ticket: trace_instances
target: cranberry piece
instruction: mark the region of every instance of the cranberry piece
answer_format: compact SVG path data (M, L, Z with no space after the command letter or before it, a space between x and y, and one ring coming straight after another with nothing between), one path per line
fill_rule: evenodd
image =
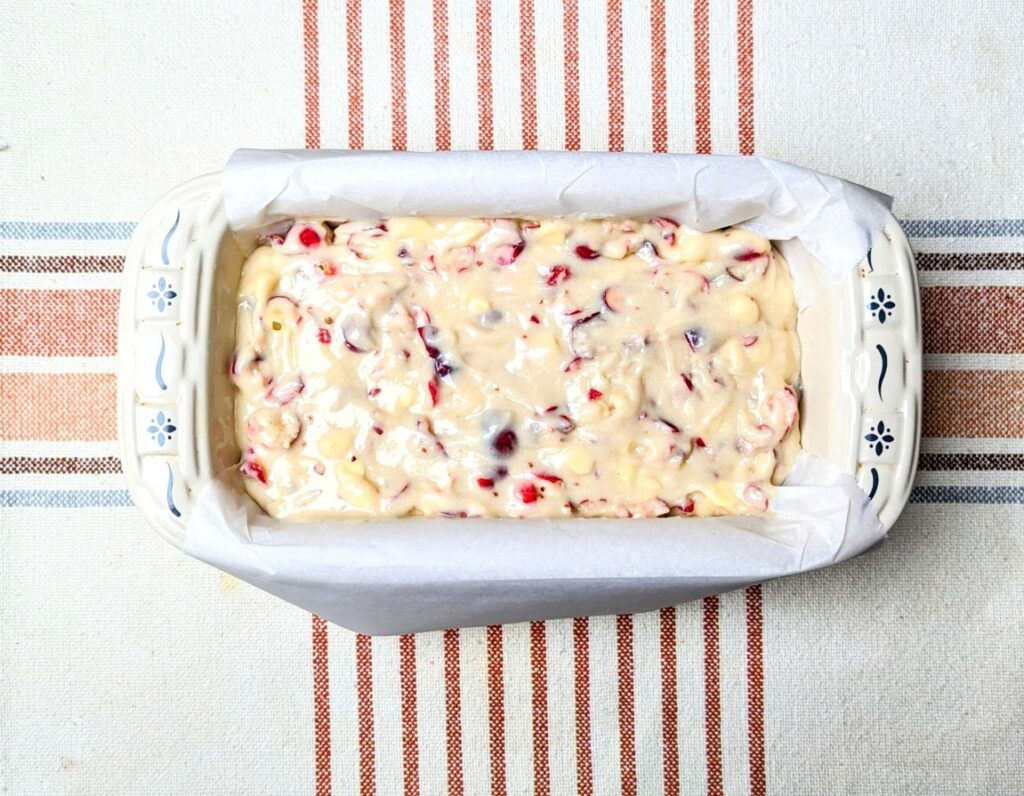
M575 247L575 255L581 259L588 260L596 259L600 256L598 252L586 245L582 244Z
M306 227L299 232L299 240L302 245L308 248L311 248L317 246L321 243L321 238L317 231L310 227Z
M498 247L495 254L495 259L498 264L503 266L513 264L525 248L525 241L521 240L514 244L508 244Z
M559 415L555 427L558 432L564 434L568 434L576 428L576 425L572 419L566 415Z
M444 378L452 374L455 369L445 357L439 357L434 360L435 372L439 377Z
M274 384L268 388L264 396L266 401L279 405L286 405L295 399L304 389L304 381L299 377L298 379L282 384Z
M535 315L531 315L530 318L530 322L536 324L540 325L540 321L539 318Z
M706 447L706 444L702 437L694 437L694 445L698 448L702 449Z
M687 343L693 353L704 346L705 339L700 330L696 329L687 329L684 334Z
M552 267L547 276L546 283L550 286L554 286L569 279L572 275L571 270L568 266L559 264Z
M434 343L437 343L440 335L439 330L434 326L429 324L417 327L417 331L424 344L428 356L436 360L440 355L440 351Z
M758 336L752 336L745 336L743 339L743 347L749 347L755 344L758 340Z
M603 393L596 389L592 388L588 390L588 400L593 401L600 399L603 395Z
M680 431L679 427L675 424L671 422L664 418L656 418L656 422L664 426L674 433L679 433Z
M692 514L695 509L695 503L693 499L688 497L679 507L682 512L686 514Z
M556 475L548 473L534 473L534 477L547 482L554 484L562 483L563 479Z
M531 482L527 482L517 486L516 493L520 500L525 504L533 504L538 498L538 492L536 486Z
M734 255L733 259L739 262L746 262L758 259L766 255L763 253L747 249L749 250L744 250Z
M239 468L240 473L245 476L257 479L261 483L266 485L268 482L265 470L260 463L255 457L255 453L252 448L248 448L246 452L245 457Z
M602 293L602 304L609 310L613 312L620 312L624 310L626 306L626 296L622 289L615 286L613 286L605 289Z
M438 395L438 386L435 380L430 380L428 383L428 388L433 406L437 405L439 400Z
M476 480L477 485L483 489L489 489L494 486L494 482L491 478L479 477Z
M495 452L500 456L504 458L508 458L514 454L518 445L518 438L515 432L511 429L504 429L495 436L492 442L492 446Z
M317 332L317 337L318 341L324 344L328 344L331 343L332 338L330 330L325 328L320 328Z
M686 374L680 374L680 375L683 380L689 392L694 392L694 387L692 379Z

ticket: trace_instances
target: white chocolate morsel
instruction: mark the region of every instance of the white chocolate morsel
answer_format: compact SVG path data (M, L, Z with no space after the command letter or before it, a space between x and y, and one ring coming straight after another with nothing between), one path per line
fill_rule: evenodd
M632 220L393 218L376 223L297 221L285 235L272 235L245 263L239 289L237 351L231 368L238 388L236 419L245 485L270 516L293 520L416 515L511 517L554 516L640 517L763 513L799 450L797 390L799 355L793 287L787 266L764 237L737 228L702 234L666 219Z

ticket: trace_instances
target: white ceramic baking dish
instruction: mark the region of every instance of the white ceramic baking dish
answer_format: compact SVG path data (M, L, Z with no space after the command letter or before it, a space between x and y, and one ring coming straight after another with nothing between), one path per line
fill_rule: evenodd
M233 421L234 390L227 371L235 330L235 297L241 267L246 255L227 226L220 173L189 181L162 197L137 226L126 257L120 314L118 409L120 444L124 471L133 500L156 530L175 546L183 547L187 522L200 488L239 459ZM797 329L801 340L803 390L800 420L803 448L853 474L871 499L883 526L890 529L907 501L914 476L920 435L922 341L919 294L912 252L896 220L891 217L862 264L839 282L824 287L824 296L801 313ZM791 264L810 256L799 242L787 241L779 246Z

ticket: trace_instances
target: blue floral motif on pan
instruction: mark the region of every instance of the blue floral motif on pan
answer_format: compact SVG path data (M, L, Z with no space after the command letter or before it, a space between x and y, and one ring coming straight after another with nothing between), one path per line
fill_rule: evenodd
M876 343L876 349L880 356L880 372L877 385L878 396L880 400L883 400L883 386L888 367L888 359L886 349L881 345Z
M871 483L871 487L868 495L869 499L873 499L877 491L879 484L879 475L876 468L872 467L870 470L872 482Z
M873 448L876 456L881 456L883 450L887 450L895 440L892 434L892 429L885 426L884 421L879 420L877 424L865 435L865 439L868 443L869 448Z
M176 215L175 221L164 237L161 249L161 258L164 265L169 265L168 245L180 222L180 209Z
M174 517L181 517L181 512L176 506L173 499L173 472L170 463L166 462L167 472L166 499L169 510Z
M162 366L166 350L166 342L163 334L161 332L160 337L161 344L159 353L155 365L155 379L160 389L163 391L167 391L167 385L162 375Z
M869 249L866 256L869 272L873 272L872 251L873 250Z
M876 316L880 323L884 324L889 317L891 317L896 305L892 298L891 294L886 293L883 288L879 288L868 303L868 308L871 312L872 316Z
M177 297L177 293L173 289L171 283L163 277L160 277L157 282L152 285L152 289L147 294L147 296L159 312L163 312L165 308L171 305L173 299Z
M161 448L168 441L172 439L172 434L178 429L172 424L170 416L165 415L164 411L159 411L146 430Z

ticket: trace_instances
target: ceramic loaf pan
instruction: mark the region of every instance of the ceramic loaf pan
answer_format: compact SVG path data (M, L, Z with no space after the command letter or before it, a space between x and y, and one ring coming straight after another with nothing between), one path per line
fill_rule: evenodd
M182 548L189 515L201 487L240 459L233 422L234 389L227 370L234 343L237 284L246 254L227 226L220 173L188 181L163 197L138 224L126 256L120 313L118 406L120 445L124 471L133 500L150 523L171 543ZM912 252L897 221L891 217L862 264L838 282L825 287L825 296L800 313L798 328L802 349L801 435L803 448L853 474L872 501L885 528L891 528L907 501L915 472L920 434L922 345L919 294ZM790 263L810 256L799 242L787 241L779 246Z

